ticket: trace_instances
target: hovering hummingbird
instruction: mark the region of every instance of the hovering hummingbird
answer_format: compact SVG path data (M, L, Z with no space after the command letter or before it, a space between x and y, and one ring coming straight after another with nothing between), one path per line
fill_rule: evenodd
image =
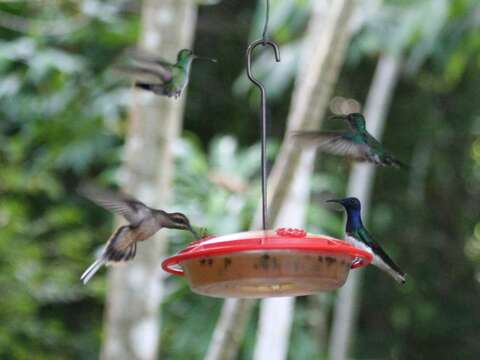
M130 73L136 77L135 86L159 95L178 98L188 84L192 62L196 59L216 62L216 60L195 55L192 50L182 49L177 53L177 62L173 64L158 58L154 58L150 56L137 54L133 56L136 64L132 66L122 66L118 67L119 70Z
M193 229L187 217L181 213L168 213L164 211L151 208L139 201L129 196L95 188L87 187L80 190L81 193L92 201L108 210L123 216L130 223L127 225L123 225L117 228L110 237L100 256L81 276L81 279L85 285L102 265L106 264L124 261L128 261L134 258L136 253L137 242L147 240L162 228L188 230L198 239L198 235Z
M349 197L351 198L328 200L327 202L333 202L341 204L347 212L346 235L346 241L353 246L371 253L373 256L372 264L391 275L399 283L404 284L406 275L393 261L384 251L380 246L371 236L365 227L363 226L361 218L361 205L359 200L354 197Z
M384 166L391 165L403 168L408 168L408 166L395 158L395 157L384 149L383 145L379 142L367 131L364 116L359 113L352 113L344 116L335 116L330 119L338 119L346 121L351 130L342 132L326 131L299 131L293 132L293 136L299 139L301 143L314 145L323 151L338 155L349 157L359 161L365 161Z

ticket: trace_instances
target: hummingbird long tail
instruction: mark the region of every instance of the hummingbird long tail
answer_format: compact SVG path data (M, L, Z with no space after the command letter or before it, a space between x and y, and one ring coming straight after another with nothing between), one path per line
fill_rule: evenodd
M101 256L82 274L81 279L85 285L102 266L117 262L128 261L134 258L136 254L136 242L131 237L131 229L130 225L122 225L113 233L103 251Z
M385 163L388 165L392 165L396 167L404 170L408 170L409 168L410 167L406 164L397 159L392 156L387 156L385 159Z
M103 257L99 259L98 259L91 265L87 268L80 278L85 285L95 274L106 262L104 258Z
M385 269L389 275L390 274L398 283L402 284L405 284L406 280L406 274L397 272L394 270L390 268L389 269Z
M399 283L401 284L405 284L406 280L406 274L402 271L395 265L396 268L393 267L389 265L382 260L376 259L374 257L374 260L372 264L376 266L387 273L392 277Z
M394 159L394 161L393 161L395 165L396 166L401 169L406 170L408 170L410 168L409 165L406 164L398 160Z

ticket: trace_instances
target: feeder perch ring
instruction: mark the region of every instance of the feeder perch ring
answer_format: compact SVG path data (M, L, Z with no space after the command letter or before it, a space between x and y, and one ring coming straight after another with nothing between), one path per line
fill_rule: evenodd
M177 254L164 260L161 267L169 273L186 277L192 290L199 294L216 297L256 298L284 296L298 296L333 290L343 285L347 278L349 270L368 265L372 260L372 256L369 252L353 247L344 241L321 235L310 234L301 229L282 228L277 230L251 231L199 240L191 243Z

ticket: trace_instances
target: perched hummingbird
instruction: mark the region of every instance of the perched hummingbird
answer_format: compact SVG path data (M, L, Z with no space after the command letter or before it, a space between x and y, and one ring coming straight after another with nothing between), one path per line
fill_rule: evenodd
M346 234L346 241L351 245L357 248L370 252L373 256L372 264L391 275L399 283L404 284L406 275L393 261L384 251L380 246L371 236L365 227L363 226L361 218L361 205L359 200L354 197L350 197L350 198L330 200L326 202L334 202L343 205L347 213Z
M193 229L187 217L181 213L168 213L164 211L151 208L139 201L129 196L91 187L85 187L79 191L92 201L108 210L123 216L130 223L127 225L123 225L117 228L110 237L100 256L81 276L81 279L85 285L102 265L106 264L124 261L128 261L135 258L137 242L146 240L152 236L158 231L163 228L188 230L198 239L198 235Z
M177 62L173 64L163 60L140 54L134 55L135 65L131 66L124 66L118 67L118 69L132 74L136 77L135 86L159 95L178 98L181 94L187 85L189 80L191 67L193 60L198 59L216 62L216 60L195 55L192 50L183 49L178 52L177 58Z
M301 143L314 145L323 151L338 155L349 157L359 161L365 161L384 166L388 165L392 165L396 167L407 168L408 166L398 160L385 150L381 143L376 140L366 129L365 119L363 115L359 113L352 113L345 116L335 116L331 119L340 119L346 121L351 130L343 132L325 131L301 131L293 132L293 136L299 139Z

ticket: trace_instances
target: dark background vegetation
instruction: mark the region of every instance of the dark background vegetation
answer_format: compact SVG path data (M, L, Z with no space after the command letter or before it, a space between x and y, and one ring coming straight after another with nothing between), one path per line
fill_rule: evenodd
M1 2L0 6L0 62L0 359L39 359L96 359L100 347L105 290L104 272L86 288L78 278L113 227L112 216L78 196L75 191L80 182L91 179L115 185L120 164L126 126L130 87L110 70L111 64L136 42L139 30L139 5L135 2L92 2L101 10L91 12L74 2ZM478 359L480 355L479 327L480 321L480 103L480 50L479 9L475 1L450 1L448 18L421 64L402 74L389 112L384 144L413 167L406 173L381 168L376 175L369 228L410 276L406 287L399 287L379 271L368 268L362 290L359 327L354 341L353 358L364 359ZM252 158L258 138L256 93L232 86L244 73L244 49L258 29L256 1L227 1L200 9L195 49L197 53L218 58L218 65L195 63L184 119L184 150L177 158L177 202L184 203L196 196L207 199L190 205L194 213L206 213L196 221L221 233L247 229L256 201L257 158ZM222 301L191 294L183 280L167 280L167 295L163 304L161 359L198 359L205 353ZM364 102L382 44L370 39L375 30L367 27L355 35L335 95ZM226 196L210 202L219 192L207 179L209 169L215 166L234 170L237 164L225 164L215 160L231 144L238 144L233 157L254 189L243 195L244 209L234 220L222 211ZM291 359L313 359L318 346L308 319L315 314L314 300L307 298L298 299L290 348ZM349 168L348 163L324 155L318 161L317 177L324 185L317 193L343 194ZM271 99L271 130L274 144L282 139L292 86L291 75L285 73L286 89ZM332 229L331 235L342 236L341 213L325 218L316 217L323 205L313 202L308 226ZM272 31L282 44L298 39L305 27L300 14L299 25ZM248 360L254 340L255 317L243 343L241 357ZM412 36L402 50L409 55L421 41L421 34L412 30ZM175 233L170 251L177 249L188 240ZM187 180L193 174L204 177L200 191L198 182ZM16 19L14 27L4 20L9 17ZM331 304L336 294L327 294Z

